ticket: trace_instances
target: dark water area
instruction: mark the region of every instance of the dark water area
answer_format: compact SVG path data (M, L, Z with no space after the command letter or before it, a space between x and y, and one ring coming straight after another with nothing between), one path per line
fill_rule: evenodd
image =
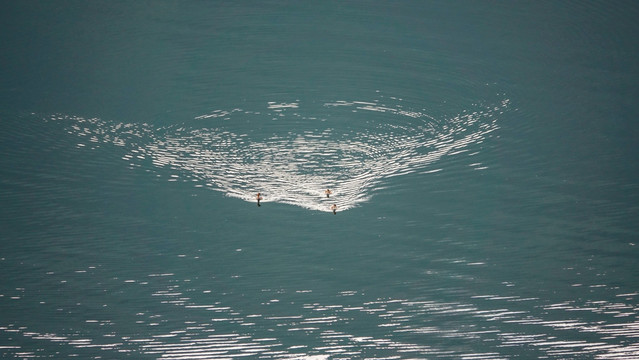
M442 359L638 359L639 159L638 6L631 2L284 2L137 2L23 1L0 4L0 287L0 353L3 358L213 359L250 358L301 359Z

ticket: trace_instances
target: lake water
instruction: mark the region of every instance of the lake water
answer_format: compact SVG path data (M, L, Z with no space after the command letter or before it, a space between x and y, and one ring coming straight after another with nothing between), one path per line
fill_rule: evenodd
M21 1L2 4L0 30L0 352L3 358L162 359L639 359L639 84L639 6L632 1L482 2L461 1L349 2Z

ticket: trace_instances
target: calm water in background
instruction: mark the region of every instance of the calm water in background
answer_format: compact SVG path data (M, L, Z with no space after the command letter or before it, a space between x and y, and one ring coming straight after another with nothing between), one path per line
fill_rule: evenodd
M319 2L34 2L2 4L0 72L0 351L4 358L204 359L229 358L448 358L455 359L570 358L639 359L639 266L639 159L638 140L639 7L632 2ZM258 190L266 195L261 208L252 199ZM333 201L340 205L335 216L327 209ZM323 197L326 186L335 190L330 200Z

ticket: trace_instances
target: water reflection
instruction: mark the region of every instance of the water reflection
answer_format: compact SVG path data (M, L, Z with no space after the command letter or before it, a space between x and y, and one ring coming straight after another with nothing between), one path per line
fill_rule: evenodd
M479 144L497 129L500 115L508 109L509 102L506 98L496 105L475 105L458 115L435 118L423 110L407 109L398 98L386 105L379 98L372 101L328 101L317 116L303 112L303 105L298 102L289 103L269 102L263 112L239 109L217 110L195 117L192 123L156 129L148 124L129 124L61 115L50 119L68 121L69 132L79 137L78 147L93 148L106 143L126 148L128 153L121 157L132 167L141 167L147 160L156 168L169 169L168 181L194 181L198 187L207 187L247 201L254 201L254 193L261 192L265 202L280 202L320 211L329 211L334 202L341 212L358 206L370 199L375 191L383 187L384 178L418 172L437 172L436 162L445 155L470 157L479 153L469 151L472 145ZM470 161L470 166L477 170L487 169L482 163ZM322 196L328 187L334 192L330 200ZM341 119L338 127L330 126L334 118ZM269 125L268 119L281 121Z
M118 325L114 320L85 319L85 326L63 333L39 332L18 324L8 324L0 327L1 335L14 339L11 345L0 347L0 353L24 357L37 357L44 354L21 353L22 338L41 343L57 343L69 354L91 354L92 358L109 357L119 353L136 353L161 359L228 359L244 357L326 359L354 358L447 358L486 359L517 357L524 353L533 357L554 358L579 357L615 359L629 359L639 357L639 348L634 341L639 335L639 324L636 320L636 295L620 294L618 302L588 301L581 305L574 301L543 305L544 299L495 294L461 297L453 301L392 299L369 300L358 291L344 291L327 297L326 302L317 302L317 295L310 290L293 291L261 289L270 300L262 302L257 311L246 312L238 307L220 300L205 304L186 294L202 293L202 289L193 287L190 280L177 278L172 274L151 274L142 281L118 280L133 286L164 289L152 292L147 308L176 307L160 313L144 311L135 314L137 331L124 335L108 331ZM578 313L597 313L601 318L581 317ZM171 312L179 313L179 317L171 318ZM491 351L476 351L483 348Z

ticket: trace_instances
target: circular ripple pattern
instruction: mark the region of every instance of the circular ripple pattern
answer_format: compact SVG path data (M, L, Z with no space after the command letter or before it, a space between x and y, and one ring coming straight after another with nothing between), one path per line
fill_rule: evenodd
M436 118L423 110L406 110L399 99L393 98L395 104L387 105L379 101L337 101L324 103L319 114L307 114L300 102L284 103L269 102L264 112L239 109L214 111L196 117L188 123L156 129L147 124L127 124L62 115L53 116L52 120L72 120L69 131L87 140L81 147L95 147L104 142L127 148L129 153L122 158L137 167L141 161L150 159L154 167L171 169L170 180L185 179L247 201L254 201L254 193L261 192L266 203L270 201L290 204L313 210L328 211L331 204L336 203L341 211L356 207L369 200L386 178L416 172L439 172L433 164L446 155L456 155L467 152L470 145L480 143L498 128L499 115L508 109L510 100L504 99L497 105L476 105L454 116ZM322 195L328 187L334 195L329 200ZM339 127L330 126L335 121L340 121Z

